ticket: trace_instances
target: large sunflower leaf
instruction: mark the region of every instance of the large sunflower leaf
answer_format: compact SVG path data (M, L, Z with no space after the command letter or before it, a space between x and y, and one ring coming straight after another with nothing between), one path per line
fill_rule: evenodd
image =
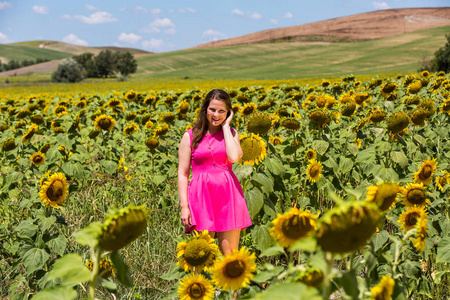
M76 290L72 289L74 288L70 286L56 286L58 287L54 287L48 288L38 293L32 297L32 300L67 300L76 299L78 295L77 294Z
M449 263L450 261L450 237L446 237L440 240L439 241L437 247L437 262L442 262Z
M68 254L62 257L56 261L54 266L50 274L49 279L53 279L60 278L66 284L77 284L81 283L86 282L90 279L91 273L85 266L83 263L82 257L80 255L72 253L73 254Z
M48 260L50 257L46 250L38 248L31 248L24 254L23 258L23 262L25 266L27 274L30 274L37 270L41 269Z
M322 300L322 297L318 293L317 289L307 286L301 283L282 283L280 284L275 284L271 285L263 292L257 295L254 299L263 300L271 300L275 299L292 300L300 300L304 299L311 300Z
M261 210L264 204L264 196L261 191L257 188L253 188L253 189L244 192L245 197L247 204L250 216L252 219Z

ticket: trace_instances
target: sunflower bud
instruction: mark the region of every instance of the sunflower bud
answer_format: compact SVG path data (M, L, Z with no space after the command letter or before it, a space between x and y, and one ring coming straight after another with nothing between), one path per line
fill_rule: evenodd
M248 122L247 127L248 132L252 132L251 133L264 135L268 133L268 132L271 128L272 124L272 121L269 115L262 113L259 112L252 115Z
M157 148L159 145L159 143L158 139L154 138L149 138L145 140L145 145L151 150Z

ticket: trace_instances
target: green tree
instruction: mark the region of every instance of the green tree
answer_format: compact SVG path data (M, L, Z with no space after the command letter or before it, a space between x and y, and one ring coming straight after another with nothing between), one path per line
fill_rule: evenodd
M80 81L84 79L85 77L85 72L82 66L75 61L75 60L70 59L62 62L58 65L58 69L56 71L52 73L52 81L55 82L68 82L72 83Z
M118 52L116 53L117 63L117 69L123 76L127 76L136 72L137 70L137 66L138 66L136 61L132 54L129 52L122 53Z
M96 77L100 77L99 73L98 73L96 65L94 59L94 54L89 52L87 52L73 57L74 60L84 68L86 72L86 76L89 78Z
M442 71L446 72L446 73L450 71L450 34L446 34L447 42L444 47L441 48L435 52L435 56L431 61L431 71L437 72L438 71Z
M116 70L117 65L117 61L116 56L112 51L108 50L104 50L99 53L94 59L94 61L99 77L108 77L109 75L113 75L115 70Z

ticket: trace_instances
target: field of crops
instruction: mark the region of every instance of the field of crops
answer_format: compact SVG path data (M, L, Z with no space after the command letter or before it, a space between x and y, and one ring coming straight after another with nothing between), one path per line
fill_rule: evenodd
M244 157L232 167L242 186L253 224L242 232L240 251L223 257L217 251L216 242L205 233L186 235L180 221L177 189L178 145L182 135L194 122L207 88L148 90L140 87L121 89L119 84L107 91L81 91L72 85L60 86L64 91L30 93L26 90L0 93L1 170L0 175L0 299L74 299L87 297L105 299L158 299L162 298L207 299L214 297L223 299L379 299L449 299L450 225L450 154L450 82L448 73L424 73L359 79L352 76L301 84L277 82L271 85L238 85L225 88L232 97L235 116L232 124L240 134Z

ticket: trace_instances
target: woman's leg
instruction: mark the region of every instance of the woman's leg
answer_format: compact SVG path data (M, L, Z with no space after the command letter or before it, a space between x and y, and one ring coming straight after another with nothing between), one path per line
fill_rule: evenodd
M215 234L217 234L213 231L209 231L209 233L210 237L214 239L215 238Z
M217 232L219 247L223 255L225 255L232 252L234 248L235 249L238 250L239 245L240 233L241 229L234 229L236 230L231 230L223 232Z

